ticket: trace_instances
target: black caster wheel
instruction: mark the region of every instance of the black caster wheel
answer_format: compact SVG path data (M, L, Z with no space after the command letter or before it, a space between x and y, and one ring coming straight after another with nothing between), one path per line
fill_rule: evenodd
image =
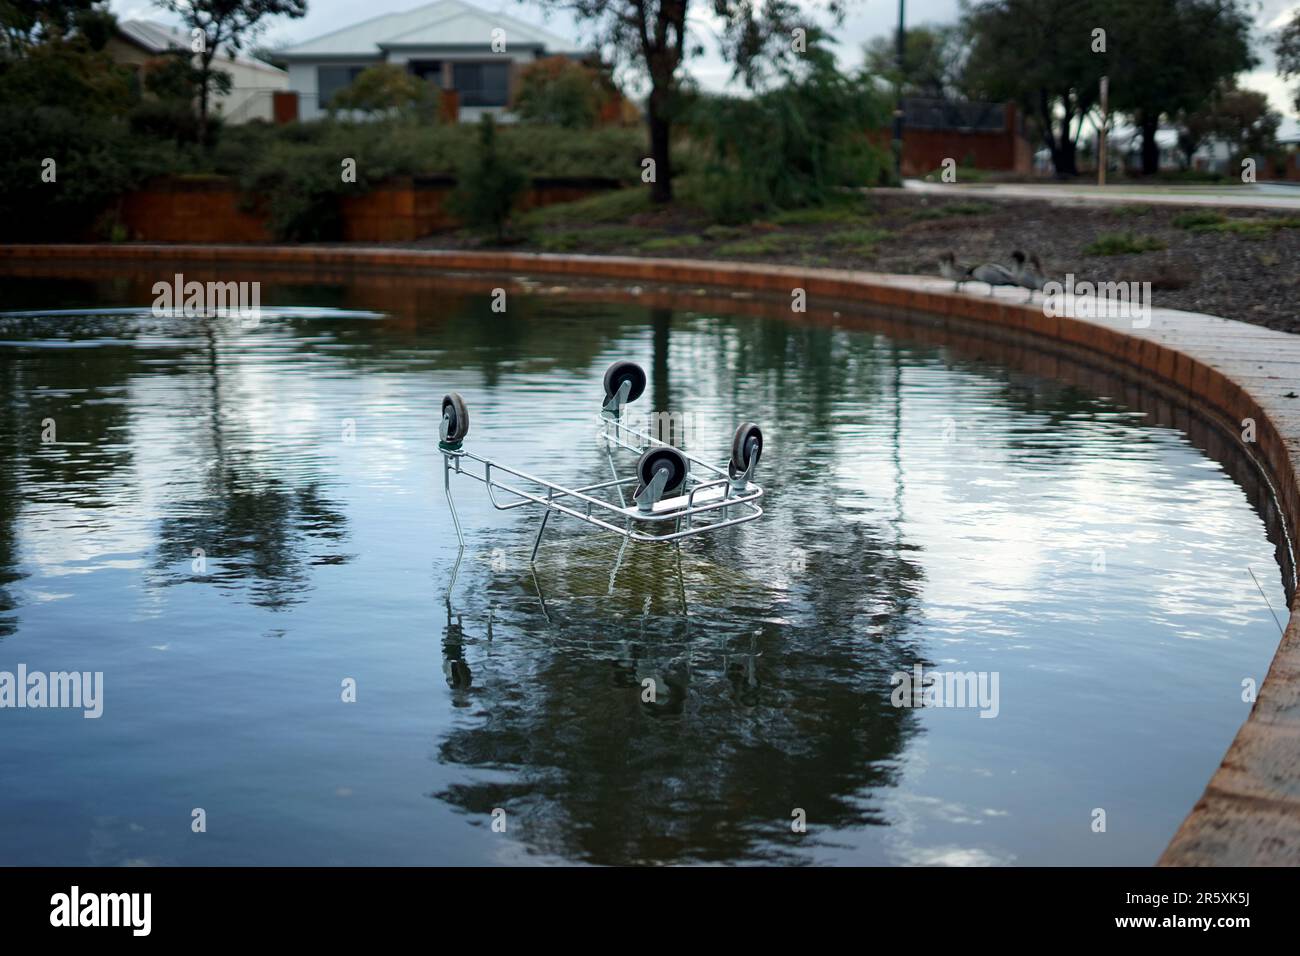
M604 375L604 387L606 403L617 394L621 386L626 380L630 385L627 402L635 401L644 391L647 381L646 372L634 362L621 360L611 364Z
M469 429L469 415L463 399L458 393L453 392L445 395L442 401L443 433L442 440L450 444L460 443L466 436Z
M638 462L637 473L640 484L635 495L639 497L661 468L669 468L669 474L664 490L664 496L679 489L687 478L688 464L683 454L674 447L656 447L645 451Z
M737 478L747 470L751 464L756 465L761 455L763 444L762 432L757 425L747 422L740 425L733 436L729 473L731 478Z

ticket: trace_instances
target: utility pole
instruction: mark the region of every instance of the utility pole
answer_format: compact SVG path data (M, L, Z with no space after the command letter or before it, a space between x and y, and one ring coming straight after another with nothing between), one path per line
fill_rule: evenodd
M896 176L901 187L902 184L902 164L904 119L902 93L904 78L905 38L905 0L899 0L898 26L896 42L896 67L897 77L893 135L893 147Z
M1108 112L1108 99L1109 87L1108 76L1102 76L1100 82L1100 94L1101 124L1098 135L1098 185L1104 187L1106 183Z

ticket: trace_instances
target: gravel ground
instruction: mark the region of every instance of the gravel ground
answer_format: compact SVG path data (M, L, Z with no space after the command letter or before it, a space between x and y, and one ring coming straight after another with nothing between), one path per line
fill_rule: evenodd
M848 205L789 213L737 227L711 226L699 212L677 206L582 222L572 216L532 223L531 239L512 247L523 250L655 256L802 264L898 273L936 274L939 255L951 249L961 262L997 261L1008 263L1015 248L1038 253L1049 280L1073 272L1077 281L1152 281L1153 305L1208 313L1300 333L1300 217L1288 212L1133 204L1119 206L1021 199L975 200L878 191ZM1150 251L1104 255L1088 247L1105 237L1121 236L1151 246ZM431 237L419 246L464 248L478 242L462 233Z

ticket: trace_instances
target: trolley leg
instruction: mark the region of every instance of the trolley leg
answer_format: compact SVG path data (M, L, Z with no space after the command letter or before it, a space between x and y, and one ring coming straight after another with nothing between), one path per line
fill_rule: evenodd
M457 556L446 588L445 597L449 623L451 612L451 596L456 583L464 554L463 544L458 550Z
M625 533L614 564L611 570L607 594L614 594L615 580L624 558L625 553L631 540L629 536ZM631 521L629 518L625 523L625 532L630 531Z
M465 546L465 541L459 520L457 510L450 489L450 459L444 455L444 489L458 539L460 548L463 550Z
M612 452L607 442L606 445L606 454L612 476L615 480L619 478L617 468L614 462ZM616 485L621 507L627 507L622 485Z
M535 540L530 560L530 564L535 562L542 537L551 513L551 511L548 507L544 512Z

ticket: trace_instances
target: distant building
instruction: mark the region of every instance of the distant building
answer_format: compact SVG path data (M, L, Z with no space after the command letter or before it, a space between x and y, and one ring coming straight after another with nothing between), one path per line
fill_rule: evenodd
M502 13L488 13L460 0L440 0L409 11L382 15L276 52L277 60L287 64L290 88L298 95L299 119L315 119L327 112L330 99L368 67L384 63L398 64L444 91L453 93L461 121L473 121L486 112L509 118L507 111L518 69L525 64L551 55L582 55L565 39Z
M945 160L953 160L959 166L1022 173L1031 171L1034 150L1025 137L1018 110L1013 103L993 103L910 96L905 96L902 101L904 116L902 170L904 177L922 176L942 168ZM885 130L883 140L886 145L893 134ZM883 137L878 130L874 137L879 143Z
M252 57L221 50L213 61L214 67L231 74L232 88L228 94L215 96L211 109L227 123L237 124L256 119L272 120L274 93L288 89L289 79L285 71ZM153 21L127 20L118 22L116 34L107 42L106 50L115 61L137 70L149 61L170 51L191 51L191 39L187 33Z

